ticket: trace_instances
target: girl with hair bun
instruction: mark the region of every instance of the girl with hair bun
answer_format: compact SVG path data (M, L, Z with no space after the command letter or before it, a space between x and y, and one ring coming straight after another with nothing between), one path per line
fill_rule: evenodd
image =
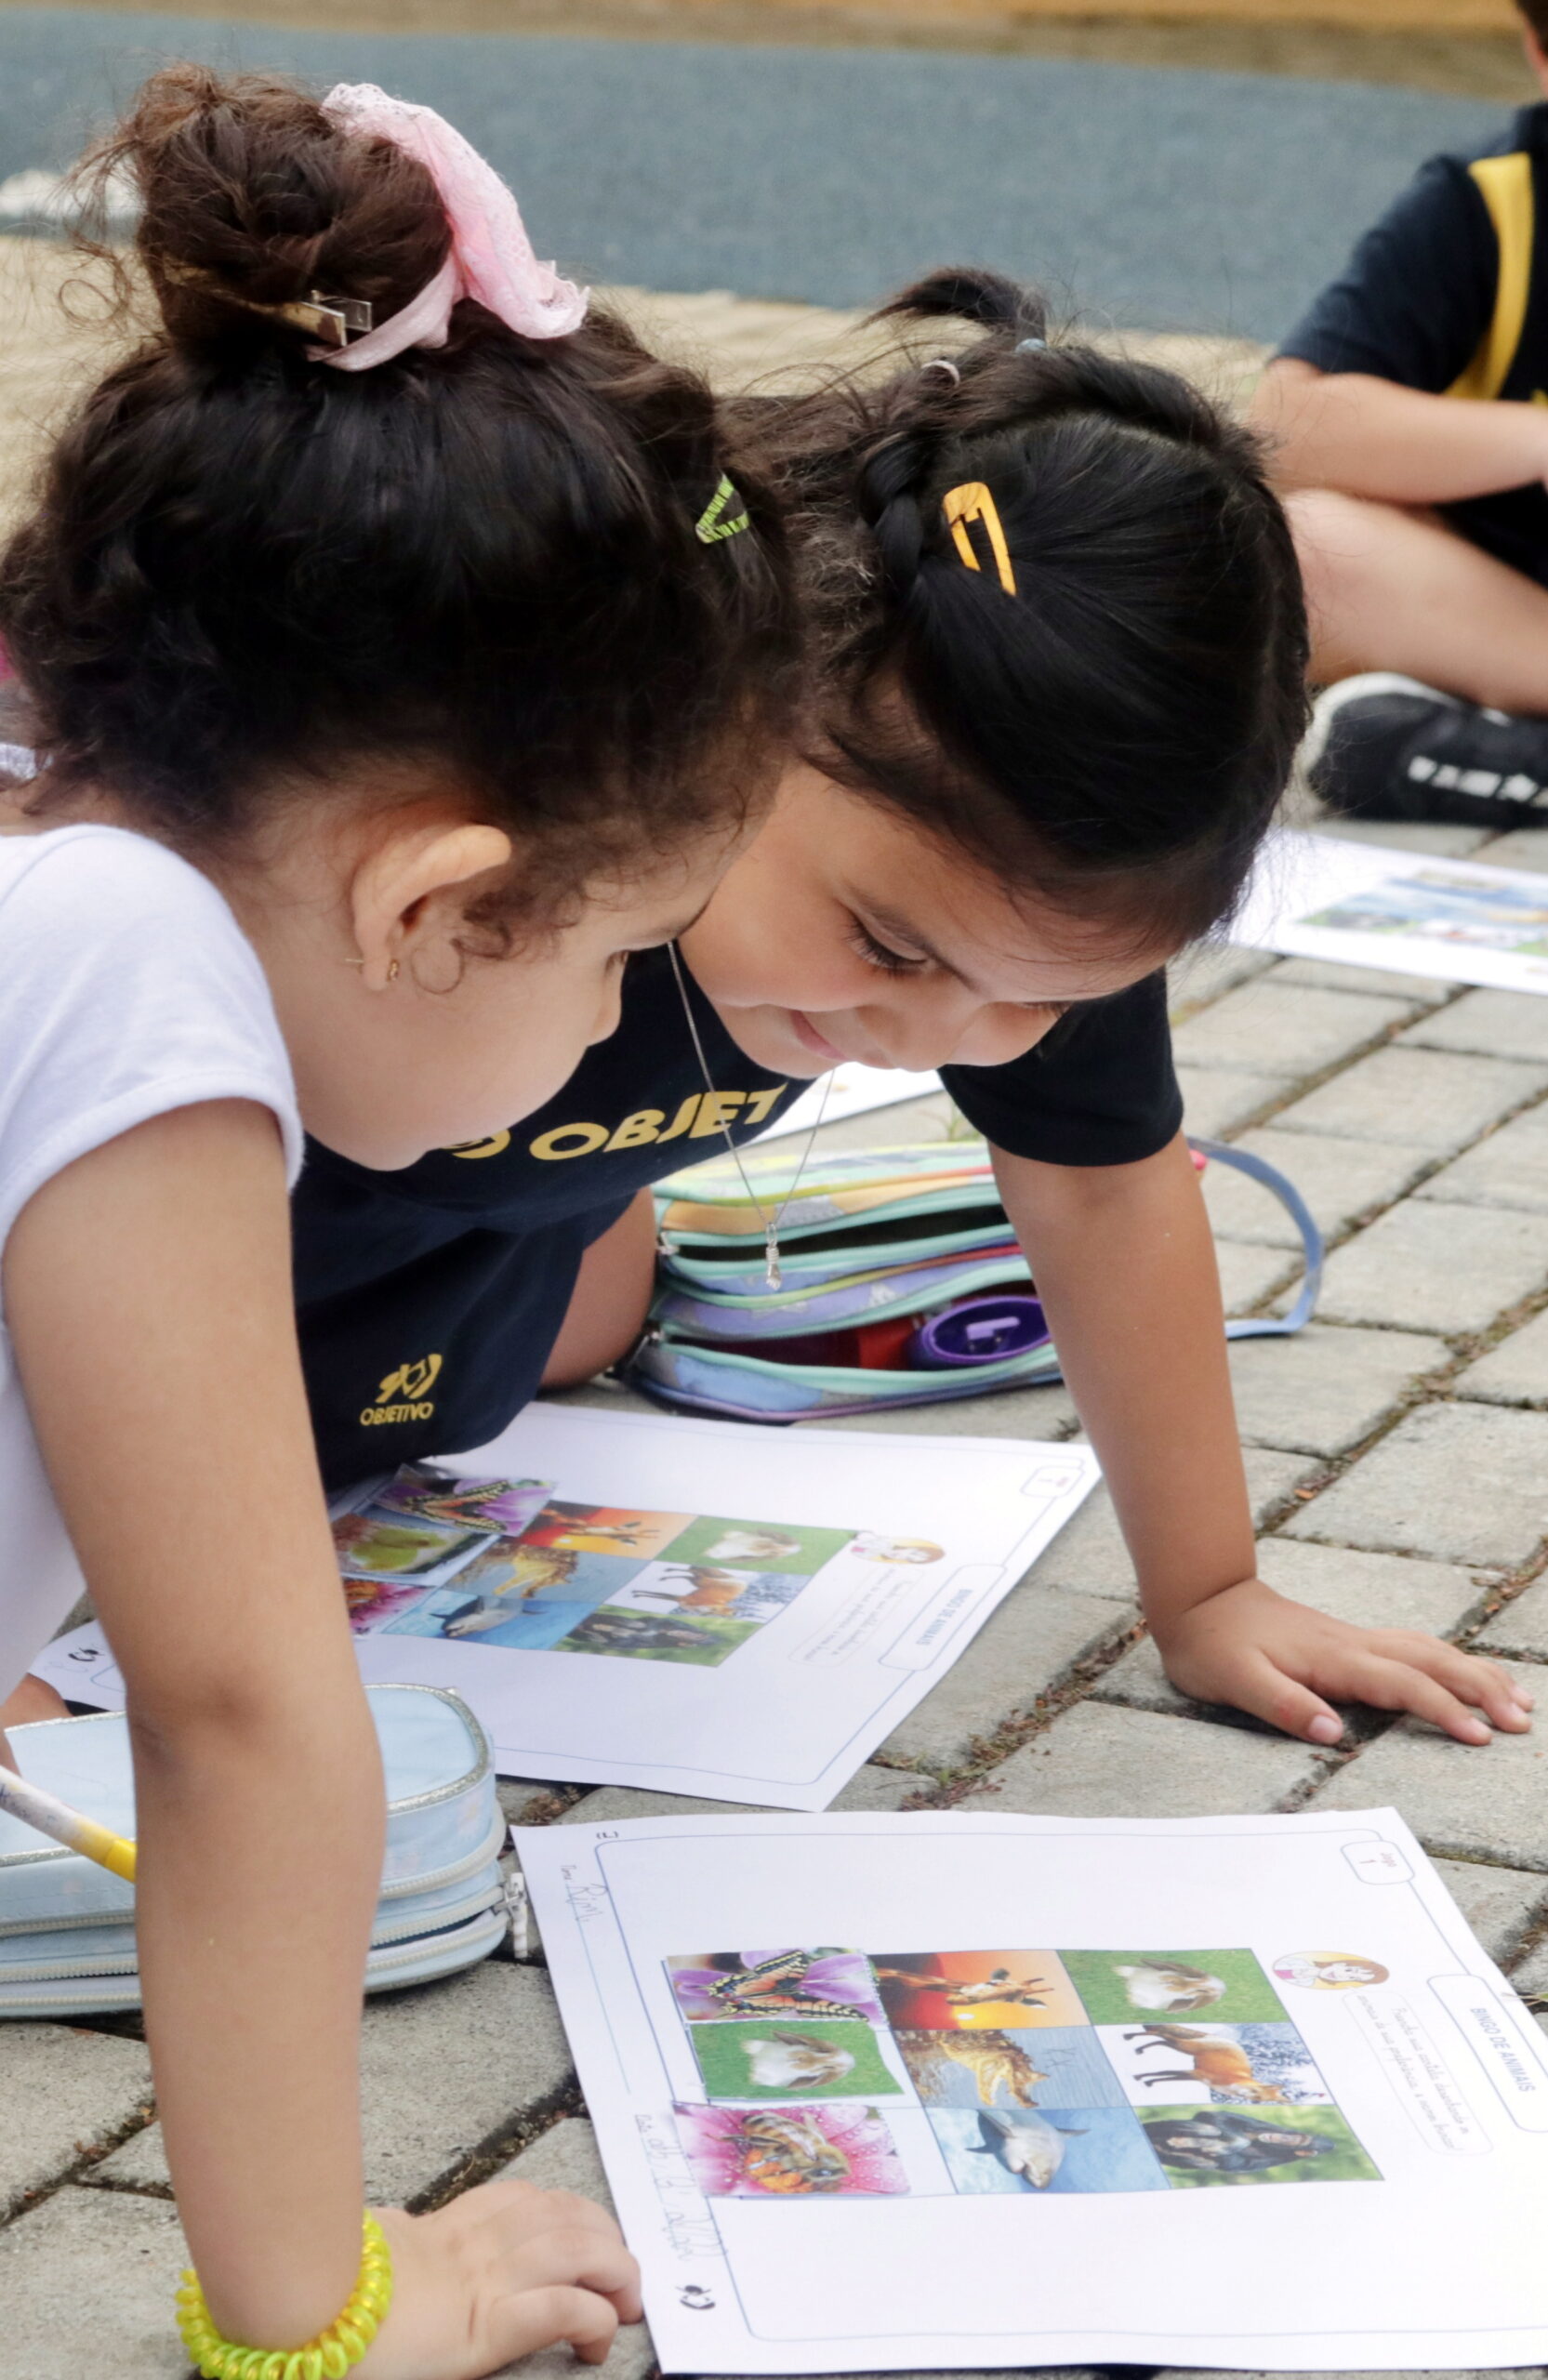
M589 2201L506 2180L417 2218L363 2219L357 2049L363 1975L382 1868L383 1778L340 1592L294 1333L286 1201L306 1128L329 1150L392 1182L442 1144L482 1141L549 1097L617 1019L624 958L686 929L757 816L762 788L745 750L777 748L793 616L775 513L755 473L730 480L710 396L534 258L511 196L448 125L364 86L318 100L284 82L179 67L152 77L101 162L131 172L144 202L137 242L163 326L90 394L56 446L33 513L0 564L0 628L19 670L39 757L0 838L1 1501L9 1539L0 1593L0 1698L9 1694L87 1584L125 1678L138 1784L139 1967L165 2148L197 2275L179 2319L202 2372L468 2380L560 2339L594 2362L640 2309L636 2269L610 2217Z
M1325 1745L1342 1735L1341 1699L1414 1711L1467 1742L1526 1725L1525 1699L1497 1667L1409 1630L1359 1630L1287 1601L1256 1579L1253 1530L1232 1408L1217 1271L1171 1061L1163 969L1184 945L1228 919L1287 777L1304 721L1305 624L1293 548L1254 443L1174 375L1051 335L1039 300L989 272L939 271L894 299L882 319L969 324L936 357L790 400L744 400L727 426L784 497L808 614L805 695L774 813L681 943L683 1017L670 953L631 970L621 1028L521 1130L433 1156L390 1185L323 1155L302 1181L296 1210L302 1347L326 1476L364 1476L388 1450L358 1421L368 1384L420 1345L443 1354L438 1415L393 1433L399 1459L487 1442L540 1384L585 1378L630 1345L650 1299L654 1231L645 1184L767 1126L809 1080L845 1060L941 1073L966 1118L985 1133L1084 1421L1103 1460L1158 1648L1176 1685Z

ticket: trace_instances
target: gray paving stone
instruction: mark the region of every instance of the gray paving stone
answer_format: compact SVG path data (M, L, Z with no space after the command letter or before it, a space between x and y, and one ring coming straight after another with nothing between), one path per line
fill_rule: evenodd
M1480 1646L1528 1659L1548 1662L1548 1580L1541 1580L1486 1620L1479 1635ZM1548 1694L1544 1694L1545 1712L1548 1712Z
M1491 843L1488 830L1457 825L1357 821L1326 811L1309 821L1314 832L1339 840L1433 855L1461 857L1476 853L1493 865L1526 865L1522 862L1496 859L1496 852L1515 837L1506 837ZM1488 843L1489 847L1486 853L1480 848Z
M1446 1635L1463 1624L1487 1590L1487 1577L1455 1564L1303 1542L1282 1534L1259 1540L1259 1576L1277 1592L1355 1626L1421 1629Z
M1132 1604L1135 1592L1133 1569L1120 1534L1105 1485L1100 1484L1028 1573L1027 1584L1079 1593ZM1255 1519L1261 1521L1297 1488L1318 1475L1320 1466L1314 1461L1271 1449L1250 1448L1244 1449L1244 1465Z
M1280 1593L1324 1614L1359 1627L1421 1629L1442 1636L1454 1633L1479 1602L1486 1589L1477 1575L1459 1567L1395 1555L1353 1552L1270 1536L1258 1542L1259 1577ZM1199 1708L1170 1684L1154 1642L1144 1637L1102 1675L1092 1691L1097 1699L1176 1715L1190 1715Z
M1539 2004L1548 1993L1548 1943L1540 1943L1526 1961L1516 1969L1512 1978L1520 1992ZM1539 2015L1539 2020L1548 2031L1548 2010Z
M1176 1071L1184 1100L1185 1128L1190 1133L1207 1138L1224 1138L1256 1117L1261 1110L1284 1098L1290 1085L1284 1076L1239 1072L1183 1064Z
M1416 1193L1420 1198L1548 1214L1548 1108L1540 1105L1513 1119L1432 1176Z
M1325 1763L1314 1750L1280 1736L1252 1733L1239 1727L1112 1707L1088 1699L1065 1711L1048 1730L988 1773L980 1790L986 1806L999 1811L1080 1816L1182 1817L1273 1810L1320 1773Z
M1458 1397L1539 1408L1548 1407L1548 1313L1544 1313L1513 1332L1488 1355L1464 1368L1455 1379L1452 1391Z
M1170 2367L1156 2375L1156 2380L1223 2380L1223 2375L1218 2371L1186 2370ZM1297 2380L1295 2374L1256 2373L1224 2374L1224 2380ZM1438 2380L1434 2371L1383 2373L1383 2380ZM1451 2373L1446 2380L1492 2380L1492 2374L1475 2371ZM1343 2373L1319 2374L1319 2380L1369 2380L1369 2374ZM1517 2380L1541 2380L1537 2368L1527 2367L1518 2369Z
M612 1823L620 1819L728 1816L763 1810L768 1806L655 1792L648 1789L608 1785L596 1789L562 1815L557 1824ZM894 1810L929 1782L915 1772L868 1764L863 1766L829 1805L833 1809Z
M1414 1201L1398 1203L1331 1254L1327 1263L1320 1310L1330 1320L1381 1324L1455 1334L1482 1330L1500 1315L1548 1285L1548 1216Z
M1180 1021L1242 984L1276 967L1274 955L1223 942L1208 942L1190 946L1168 967L1169 1007L1174 1021Z
M1278 1289L1298 1279L1303 1268L1291 1250L1224 1240L1215 1245L1224 1309L1229 1318L1257 1310Z
M1038 1698L1064 1680L1074 1667L1128 1624L1128 1615L1108 1600L1069 1593L1053 1593L1027 1581L1008 1596L951 1669L880 1747L882 1760L943 1770L965 1761L973 1739L990 1735L1005 1719L1030 1710Z
M1398 1046L1420 1046L1502 1058L1515 1058L1548 1064L1548 1003L1541 996L1485 988L1471 988L1447 1006L1409 1025L1398 1037Z
M793 1425L799 1429L847 1430L901 1435L993 1437L1052 1442L1070 1435L1079 1421L1073 1399L1062 1383L992 1394L873 1414L830 1417Z
M1300 1078L1340 1064L1413 1016L1412 1004L1399 998L1359 996L1333 989L1279 985L1276 975L1268 975L1234 989L1175 1029L1173 1038L1178 1060L1188 1064Z
M117 2135L143 2109L148 2112L152 2096L150 2058L142 2043L55 2024L6 2024L0 2035L0 2215L58 2178L87 2152Z
M1436 1405L1408 1415L1390 1435L1286 1524L1286 1534L1328 1542L1423 1554L1441 1560L1514 1567L1529 1558L1544 1531L1543 1479L1548 1474L1548 1418L1504 1408L1472 1405Z
M1548 1087L1548 1068L1442 1051L1393 1046L1376 1050L1276 1116L1276 1128L1287 1131L1309 1130L1364 1140L1422 1146L1437 1156L1452 1156L1515 1108Z
M1536 1929L1548 1911L1548 1884L1542 1875L1481 1862L1437 1858L1433 1864L1488 1956L1508 1966L1518 1951L1523 1937ZM1523 1984L1517 1977L1519 1988L1531 1989L1529 1982Z
M613 2202L591 2123L583 2118L562 2118L500 2170L500 2178L514 2177L546 2189L564 2189L595 2201L612 2211ZM643 2323L620 2329L609 2355L601 2365L589 2367L603 2380L644 2380L655 2363L648 2328ZM499 2380L574 2380L578 2367L571 2349L562 2345L536 2353L504 2368Z
M1239 1428L1245 1442L1328 1457L1342 1454L1368 1435L1393 1405L1448 1356L1441 1339L1404 1331L1318 1327L1315 1322L1290 1338L1237 1341L1231 1343L1230 1363Z
M827 1806L833 1811L893 1812L916 1799L921 1791L930 1792L930 1780L912 1770L889 1768L873 1762L864 1765Z
M1548 829L1522 828L1490 840L1475 855L1488 865L1537 872L1548 870Z
M530 1823L534 1812L544 1813L553 1787L537 1780L512 1778L497 1779L496 1792L501 1808L509 1823L514 1825Z
M0 2232L0 2305L5 2307L0 2365L5 2380L73 2380L73 2375L111 2372L113 2380L185 2380L189 2368L174 2326L174 2296L188 2253L171 2204L124 2193L67 2188Z
M1279 1167L1299 1192L1326 1236L1341 1231L1359 1217L1401 1197L1434 1160L1431 1151L1407 1144L1372 1143L1303 1131L1288 1133L1270 1126L1241 1134L1235 1144ZM1302 1246L1298 1227L1270 1190L1218 1161L1206 1168L1202 1180L1206 1205L1217 1238L1295 1250Z
M1413 1006L1428 1008L1444 1004L1454 996L1454 985L1424 976L1301 957L1284 961L1276 972L1276 984L1342 990L1356 994L1400 998Z
M377 2202L398 2204L420 2195L521 2113L545 2109L573 2084L573 2065L550 1986L541 1970L487 1960L454 1977L372 2000L366 2007L362 2042L363 2131L367 2192ZM96 2182L110 2186L165 2188L170 2185L159 2125L140 2135L93 2171Z
M1337 1770L1315 1793L1309 1806L1318 1810L1397 1806L1428 1852L1457 1858L1488 1858L1520 1871L1548 1871L1548 1722L1541 1720L1526 1735L1499 1734L1484 1747L1467 1746L1407 1718ZM1533 1687L1541 1683L1541 1672L1507 1663Z

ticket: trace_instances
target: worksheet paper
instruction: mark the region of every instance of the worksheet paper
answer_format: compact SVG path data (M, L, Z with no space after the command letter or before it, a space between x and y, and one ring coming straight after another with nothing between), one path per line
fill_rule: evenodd
M363 1488L334 1518L362 1670L367 1681L450 1686L470 1703L490 1734L502 1775L628 1786L819 1811L945 1673L1095 1484L1096 1459L1085 1447L814 1430L777 1432L689 1418L621 1415L537 1403L490 1446ZM90 1627L57 1640L36 1668L71 1699L120 1707L124 1686L100 1632Z
M1231 929L1232 941L1288 955L1330 959L1457 982L1533 993L1548 993L1548 876L1287 830L1270 836L1261 853L1242 910Z
M647 2319L665 2372L742 2375L1127 2363L1257 2371L1477 2368L1548 2361L1548 2059L1532 2018L1479 1947L1400 1817L1376 1812L1149 1821L963 1814L677 1818L518 1830L517 1847L623 2228L644 2269Z
M818 1078L760 1137L764 1140L833 1122L938 1092L942 1088L938 1073L877 1068L851 1062L837 1066L829 1076Z

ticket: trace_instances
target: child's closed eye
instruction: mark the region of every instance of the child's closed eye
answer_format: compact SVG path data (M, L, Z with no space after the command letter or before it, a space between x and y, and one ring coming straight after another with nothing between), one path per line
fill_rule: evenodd
M853 929L850 938L851 947L871 967L890 975L912 974L924 971L931 963L927 957L911 955L896 950L880 941L856 919L852 920Z

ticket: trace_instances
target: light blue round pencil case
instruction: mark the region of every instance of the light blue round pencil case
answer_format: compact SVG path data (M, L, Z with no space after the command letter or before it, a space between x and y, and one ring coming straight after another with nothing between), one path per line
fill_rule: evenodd
M367 1990L393 1989L453 1972L486 1956L505 1936L508 1921L499 1859L506 1839L488 1741L475 1715L454 1692L415 1686L372 1686L366 1691L382 1750L389 1806L383 1879L366 1970ZM140 1996L133 1921L134 1887L94 1862L51 1843L20 1821L0 1812L0 2016L31 2018L103 2013L139 2006ZM120 1712L16 1726L7 1739L22 1775L124 1837L135 1834L134 1790L126 1719Z

